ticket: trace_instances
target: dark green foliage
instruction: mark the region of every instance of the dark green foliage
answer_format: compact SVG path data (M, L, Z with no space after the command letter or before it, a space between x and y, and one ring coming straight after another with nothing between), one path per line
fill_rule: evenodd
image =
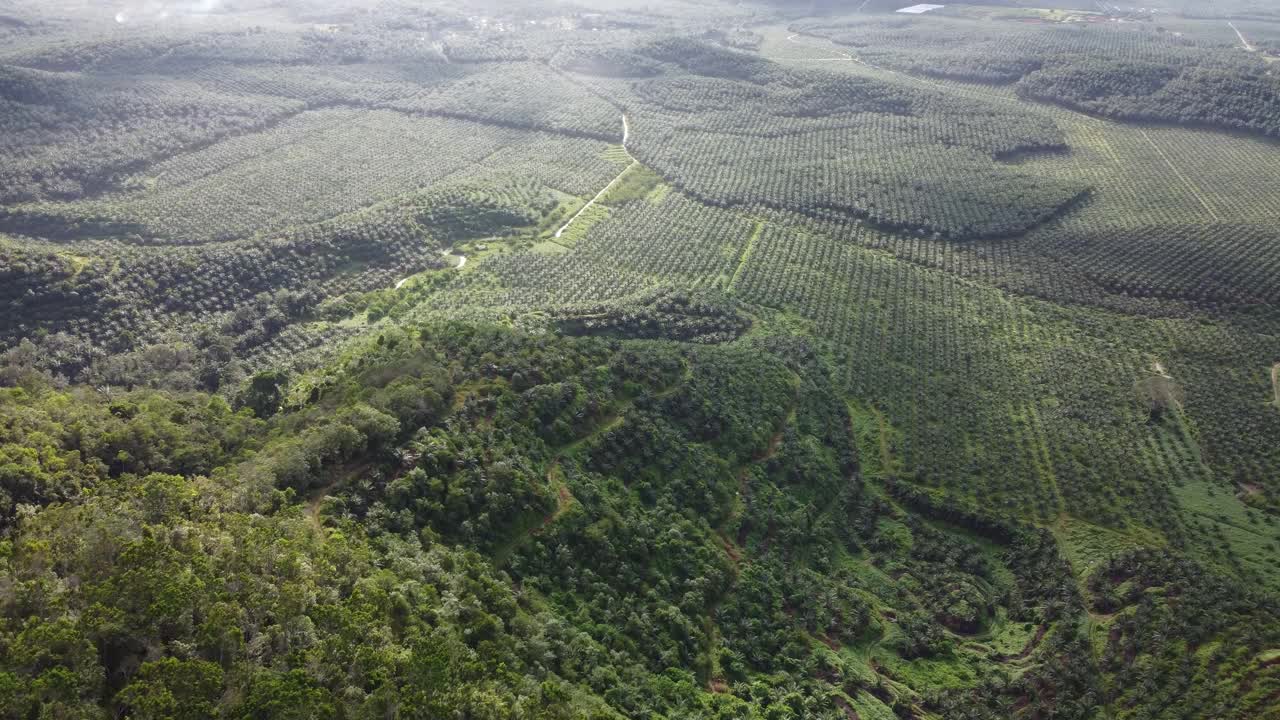
M1201 34L1175 32L1142 16L1147 22L1107 23L1099 16L1078 16L1073 22L1048 22L1035 13L1002 17L988 23L929 17L848 21L808 21L795 25L796 30L836 41L870 61L920 74L965 81L1014 85L1020 95L1126 121L1171 123L1243 130L1269 136L1280 134L1275 107L1280 85L1262 62L1202 40Z
M814 653L813 643L861 643L881 625L865 572L836 560L865 543L884 573L910 568L881 599L900 604L900 657L960 658L948 624L968 634L1000 612L1022 613L994 578L1000 560L906 515L911 540L905 546L875 541L876 516L901 512L863 495L844 405L829 394L830 370L804 339L779 335L713 347L564 338L454 324L386 334L332 367L302 400L280 399L281 377L261 375L249 387L283 410L266 424L238 415L253 438L190 467L159 458L116 472L102 468L75 488L42 498L52 504L10 532L3 567L27 588L3 602L7 691L20 712L84 712L95 706L152 716L311 717L400 705L431 714L530 696L559 711L714 715L704 684L732 683L735 702L758 710L799 701L790 689L759 683L763 673L793 673L815 714L835 712L823 689L830 680L854 691L860 681ZM162 406L94 399L76 412L102 406L111 418L153 422ZM103 538L50 565L42 558L80 535ZM52 588L69 574L80 578L76 590L50 603ZM61 397L43 390L24 402L47 413Z
M6 246L0 246L0 300L4 305L4 319L0 328L10 343L33 328L58 329L89 315L110 312L116 304L108 295L110 280L102 270L89 264L78 269L76 259L50 251L40 252Z
M591 94L568 79L556 74L548 74L543 64L518 62L480 68L430 94L425 94L389 103L387 107L410 112L480 120L503 126L542 130L615 141L620 131L618 113L608 102Z
M260 424L247 414L234 412L219 398L195 394L172 394L144 390L102 394L85 387L58 391L32 377L21 387L0 389L0 517L11 518L18 504L41 506L51 502L70 501L109 478L158 472L190 475L206 473L231 461L246 447L251 447Z
M522 182L506 188L478 187L451 187L407 198L401 202L417 209L414 218L419 225L430 228L433 236L451 242L510 234L535 224L556 206L556 198L543 188L532 183Z
M587 49L568 49L556 59L559 66L571 72L609 77L630 78L650 77L661 73L661 65L637 53L615 48Z
M374 8L243 0L191 18L124 15L109 31L78 18L0 18L0 128L12 159L0 177L0 402L0 718L691 718L1237 719L1276 716L1280 382L1271 145L1265 139L1156 126L1158 122L1269 132L1275 83L1257 55L1275 40L1243 0L1216 9L1235 21L1158 17L953 5L923 17L877 15L897 6L873 0L847 18L813 16L825 3L781 10L715 3L610 6L595 12L537 3L384 3Z
M748 81L753 83L764 84L781 77L782 73L777 67L750 54L727 49L705 42L689 38L674 38L658 41L640 51L655 59L676 64L689 73L698 76Z
M251 410L258 418L268 419L278 411L284 399L284 394L288 381L288 374L277 371L265 371L254 375L251 379L242 399L242 404Z
M1029 73L1018 85L1018 92L1028 97L1060 103L1075 108L1127 121L1175 123L1181 125L1202 125L1253 132L1280 138L1280 127L1275 110L1280 94L1280 83L1262 67L1186 67L1152 64L1136 64L1129 60L1081 59Z
M79 75L0 65L0 147L11 160L0 173L0 202L9 203L48 197L72 198L110 188L115 175L197 144L207 143L237 131L258 128L301 109L300 104L286 100L206 90L195 83L127 83L110 76L93 81ZM103 123L117 124L118 129L110 138L100 137L94 128ZM33 147L44 147L45 152L30 152Z
M1044 239L1052 241L1041 246L1046 255L1078 262L1086 275L1108 290L1133 297L1184 300L1199 306L1223 311L1243 309L1253 305L1274 303L1280 296L1280 287L1271 271L1278 242L1271 228L1252 225L1223 223L1219 224L1150 226L1109 233L1107 237L1076 236L1070 240L1056 233Z
M1027 74L1026 80L1018 86L1020 91L1030 96L1056 100L1085 107L1101 109L1111 96L1140 96L1153 94L1165 87L1177 74L1176 68L1160 64L1102 59L1087 63L1065 64Z
M637 82L632 89L641 104L630 109L637 136L633 152L677 187L710 204L779 207L811 215L831 211L867 220L876 225L964 238L1016 233L1042 222L1081 196L1087 188L1025 176L994 162L999 157L1024 151L1061 149L1063 138L1053 124L1017 110L983 105L911 87L834 72L796 70L692 40L672 40L650 48L688 72ZM948 165L945 175L914 166L916 162Z
M1088 579L1094 612L1109 617L1101 663L1111 677L1107 690L1122 717L1273 717L1276 710L1275 697L1280 687L1280 671L1274 659L1280 610L1273 598L1262 596L1200 566L1158 550L1120 555L1099 566Z
M83 374L94 359L93 349L81 340L89 339L123 353L141 343L159 341L174 320L202 323L205 333L184 332L184 339L200 352L224 343L245 354L279 336L289 325L310 316L322 293L336 294L393 284L396 278L444 264L431 240L425 239L405 208L360 214L298 229L284 238L253 240L188 249L116 248L84 257L50 251L0 250L0 273L10 278L4 291L10 310L0 322L0 333L13 344L36 329L71 335L66 350L42 358L38 366L73 377ZM100 369L110 384L145 383L142 377ZM203 371L184 387L218 388ZM218 358L216 349L207 361L216 368L231 358Z
M751 322L732 299L714 294L661 291L648 296L600 306L568 309L557 313L557 324L561 332L570 335L604 335L627 338L659 338L706 343L724 342L734 339L750 328Z

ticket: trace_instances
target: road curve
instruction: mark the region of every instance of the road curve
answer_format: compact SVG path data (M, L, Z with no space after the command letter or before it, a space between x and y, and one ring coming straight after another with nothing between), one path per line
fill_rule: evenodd
M459 260L458 264L453 267L456 269L461 269L466 263L468 258L464 255L450 255L447 251L443 251L444 257L455 257ZM399 289L414 276L410 276L401 279L394 285L394 289Z

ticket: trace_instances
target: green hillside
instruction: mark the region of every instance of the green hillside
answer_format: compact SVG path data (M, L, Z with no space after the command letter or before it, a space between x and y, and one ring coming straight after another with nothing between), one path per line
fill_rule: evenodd
M64 0L0 3L0 678L3 720L429 718L1228 720L1280 718L1280 86L1280 14L1251 0L1145 9L1074 2L953 4L915 16L890 3L609 3L589 8L550 2L175 2L114 6Z

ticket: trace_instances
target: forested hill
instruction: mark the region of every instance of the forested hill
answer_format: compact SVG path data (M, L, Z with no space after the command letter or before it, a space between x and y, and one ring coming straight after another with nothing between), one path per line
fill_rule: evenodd
M1121 552L1077 580L1049 532L912 488L882 459L886 430L832 392L831 367L800 337L767 334L724 346L532 336L504 329L451 324L387 330L331 367L311 391L280 397L285 378L255 380L240 413L207 394L59 389L30 376L4 393L7 520L19 524L5 544L5 707L12 718L45 711L78 718L109 712L139 717L437 717L460 712L475 717L839 717L856 707L952 717L1006 717L1019 710L1083 716L1106 697L1145 706L1128 686L1162 682L1186 642L1238 648L1275 646L1275 602L1164 550ZM1240 676L1248 660L1214 650L1213 678L1181 701L1250 718L1271 706L1268 673ZM1091 617L1123 617L1101 655L1083 632Z
M1254 0L1150 10L1078 2L951 4L913 16L894 3L609 2L588 8L548 2L125 2L0 2L0 624L0 720L632 719L779 720L1280 720L1280 152L1271 54L1280 33Z

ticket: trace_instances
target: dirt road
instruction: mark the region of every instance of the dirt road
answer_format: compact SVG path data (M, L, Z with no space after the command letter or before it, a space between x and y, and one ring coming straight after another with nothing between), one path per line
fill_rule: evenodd
M457 270L461 268L467 263L467 257L464 255L452 255L446 250L441 253L446 257L457 258L459 262L454 266ZM412 276L403 278L396 283L394 287L397 290L401 288Z
M1252 52L1256 52L1256 47L1250 44L1240 30L1232 22L1228 21L1228 25L1234 30L1245 50Z
M627 149L626 144L629 138L629 125L627 117L624 113L622 117L624 131L622 141L622 147L632 161L616 176L594 197L581 208L562 226L555 232L554 237L558 238L586 211L591 207L617 183L625 173L638 163Z

